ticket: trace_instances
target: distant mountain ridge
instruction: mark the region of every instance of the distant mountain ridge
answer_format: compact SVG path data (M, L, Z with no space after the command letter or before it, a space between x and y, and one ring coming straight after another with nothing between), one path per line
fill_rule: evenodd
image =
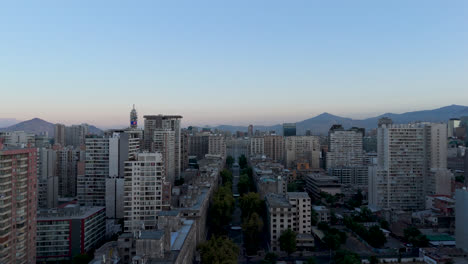
M389 113L361 120L337 116L326 112L314 117L302 121L296 122L297 132L298 135L305 134L305 130L311 130L312 134L327 134L331 126L335 124L341 124L344 128L357 127L365 128L366 130L376 128L379 119L383 117L388 117L392 119L394 123L401 124L420 121L423 122L446 122L451 118L458 118L464 116L468 116L468 106L455 105L451 105L431 110L427 110L408 112L400 114ZM221 125L212 128L233 132L240 131L247 131L247 126L239 126ZM254 126L254 130L267 131L274 131L281 134L282 128L281 123L276 125L268 126Z
M36 134L37 135L46 132L48 133L49 137L54 137L55 129L55 124L51 123L39 118L33 118L33 119L21 122L11 126L3 128L0 128L0 131L23 131ZM102 134L103 132L102 130L92 125L89 125L89 133L94 134Z

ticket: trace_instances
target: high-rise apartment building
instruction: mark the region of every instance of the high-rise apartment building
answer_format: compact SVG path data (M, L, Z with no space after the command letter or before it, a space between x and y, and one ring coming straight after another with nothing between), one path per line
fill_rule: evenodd
M417 210L424 209L424 204L425 196L429 194L432 189L430 177L430 168L446 168L447 152L447 127L443 124L421 123L403 125L381 124L377 131L378 151L377 166L369 167L369 204L383 208L387 208L399 210Z
M448 121L448 137L455 137L456 135L455 131L458 126L459 128L461 120L457 118L453 118Z
M85 145L85 139L86 137L89 133L89 126L86 124L82 124L80 125L74 125L65 127L65 145L61 145L64 146L72 146L77 148L81 146Z
M196 156L198 160L199 160L203 159L208 152L209 138L209 134L197 134L193 135L190 135L189 144L189 155L192 156Z
M310 168L319 168L320 154L320 145L319 138L315 136L290 136L285 138L286 167L294 167L298 163L308 163Z
M161 153L138 153L136 161L126 161L125 166L124 199L124 232L131 232L146 229L156 229L157 225L157 212L163 210L163 186L165 182L163 157Z
M157 129L154 131L154 135L151 152L161 152L165 170L165 176L166 180L173 184L175 180L176 173L175 160L175 131L168 129Z
M125 161L134 159L139 148L139 138L132 137L132 133L128 133L125 131L118 132L114 131L104 137L90 136L86 138L86 154L85 175L78 175L78 199L81 205L92 206L105 206L106 186L106 178L123 178L124 175Z
M251 137L250 140L250 156L264 155L265 153L265 141L264 137Z
M278 135L267 135L265 136L264 137L264 149L265 155L273 160L273 161L281 163L284 161L285 152L285 148L284 139L282 136Z
M217 134L212 134L209 136L208 145L208 154L215 155L219 155L222 157L226 157L226 140L224 136L225 135Z
M461 189L457 189L455 192L455 201L456 199L455 206L455 231L456 247L464 250L465 252L468 251L468 225L466 224L468 221L468 192L466 188Z
M158 129L169 129L175 132L174 156L175 158L175 177L176 179L180 178L181 168L181 122L182 116L178 115L145 115L144 128L144 149L150 151L154 137L154 131Z
M38 185L37 189L38 195L38 207L46 209L49 208L53 208L58 205L59 191L59 183L58 178L56 173L57 167L57 152L51 149L42 148L38 148L38 158L37 165Z
M36 263L36 222L37 200L37 149L31 148L23 149L3 148L0 143L0 198L1 196L0 209L1 214L0 223L0 263L12 263L25 264Z
M59 144L63 146L65 146L65 125L61 124L57 124L55 125L54 134L54 140L55 144Z
M349 184L357 187L361 186L367 188L368 184L368 170L367 166L364 166L364 156L363 143L364 129L352 128L345 131L341 125L333 125L329 131L328 142L328 151L326 154L326 168L328 169L329 175L337 177L341 184Z
M327 161L327 168L348 167L356 167L363 166L364 157L363 144L363 139L364 133L363 129L353 128L349 130L344 130L341 125L333 125L329 132L329 145L326 159Z
M284 123L283 126L283 136L285 137L294 136L298 135L296 133L296 123Z
M248 127L248 136L251 137L254 135L253 126L251 123Z

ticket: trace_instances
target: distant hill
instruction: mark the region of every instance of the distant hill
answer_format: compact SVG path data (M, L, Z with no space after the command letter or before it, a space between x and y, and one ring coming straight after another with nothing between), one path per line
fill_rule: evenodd
M11 126L20 122L20 121L13 118L0 118L0 127L6 127Z
M36 134L40 134L46 132L48 133L49 137L53 137L54 136L55 124L51 123L39 118L33 118L35 119L28 120L8 127L2 128L0 128L0 131L23 131L32 133ZM101 134L104 132L103 131L96 127L91 125L89 125L89 133L94 134Z
M335 124L341 124L344 128L357 127L361 127L369 130L377 127L378 120L382 117L388 117L392 119L394 123L401 124L419 121L434 122L446 122L451 118L458 118L464 116L468 116L468 106L452 105L431 110L408 112L400 114L388 113L374 117L360 120L337 116L327 113L323 113L317 116L296 123L298 135L305 134L305 130L310 130L314 134L327 134L330 127ZM213 128L234 132L237 131L247 131L247 126L240 126L220 125ZM282 124L270 126L254 126L254 130L267 131L275 131L280 134L282 130Z

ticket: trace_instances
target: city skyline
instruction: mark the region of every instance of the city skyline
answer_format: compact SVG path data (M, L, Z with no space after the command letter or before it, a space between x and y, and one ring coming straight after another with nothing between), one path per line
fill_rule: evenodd
M305 116L301 119L293 120L287 119L269 122L261 121L256 122L251 122L247 120L236 123L231 123L228 121L222 122L218 124L214 123L195 123L188 121L184 115L181 115L182 119L183 127L194 126L202 127L231 126L246 126L250 125L259 126L270 126L281 125L285 123L296 123L319 116L323 114L328 114L342 118L348 118L358 122L369 118L373 118L385 115L386 114L403 114L421 111L431 111L446 107L459 106L468 108L468 106L452 104L448 106L443 106L432 109L416 109L415 111L393 112L386 111L381 113L377 113L374 115L368 114L364 116L346 116L333 113L328 111L324 111L310 116ZM124 115L117 118L123 122L109 125L103 125L102 123L94 122L90 119L82 119L85 121L72 121L58 120L58 121L38 116L31 115L29 119L22 120L14 118L0 118L0 129L33 119L38 118L51 123L68 125L87 124L92 125L100 129L124 128L130 125L128 114L132 108L124 108L127 110ZM159 115L174 114L172 113L141 113L135 104L135 109L137 110L138 122L137 127L143 128L144 115L153 114ZM9 125L1 125L3 120ZM119 114L121 108L119 106Z
M223 3L203 2L181 4L142 2L137 6L132 3L99 2L87 5L51 1L21 6L16 3L5 3L0 12L0 27L4 40L0 45L5 66L0 72L0 86L6 88L1 95L5 98L19 98L17 91L35 96L25 96L18 100L3 100L0 118L30 119L36 116L56 122L98 123L108 127L127 123L128 108L119 106L136 104L140 113L180 114L188 124L254 123L259 124L272 124L305 119L325 111L337 115L357 118L389 112L403 112L434 108L451 104L463 104L468 101L467 84L468 37L464 32L468 25L466 13L467 3L463 1L440 2L436 1L393 1L389 3L366 1L343 3L337 9L335 4L300 1L289 5L273 1Z

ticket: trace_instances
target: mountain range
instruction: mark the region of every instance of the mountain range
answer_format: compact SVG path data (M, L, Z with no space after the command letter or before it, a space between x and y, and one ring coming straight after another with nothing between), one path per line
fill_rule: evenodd
M335 124L341 124L344 128L357 127L365 128L366 130L376 128L378 121L381 117L388 117L392 119L395 124L400 124L419 121L432 122L446 122L451 118L458 118L464 116L468 116L468 106L454 105L448 106L431 110L426 110L402 113L403 114L387 113L378 116L365 119L355 119L337 116L326 112L314 117L296 123L297 131L297 135L305 134L305 130L311 130L312 134L327 134L330 127ZM35 118L30 120L18 123L4 128L0 128L0 131L24 131L38 134L47 132L50 137L54 136L54 124L38 118ZM211 128L233 132L240 131L247 131L247 126L220 125ZM267 131L275 131L280 134L282 130L282 124L268 126L254 126L254 130ZM90 125L89 132L93 134L101 134L103 131L94 126ZM6 122L12 122L16 119L2 119Z
M36 134L40 134L46 132L48 133L49 137L53 137L55 130L55 124L51 123L39 118L33 118L33 119L21 122L4 128L0 128L0 132L4 131L8 132L9 131L23 131ZM94 134L101 134L103 131L96 127L89 124L89 133Z
M365 128L366 130L376 128L379 119L383 117L388 117L392 119L394 123L401 124L420 121L427 122L446 122L451 118L458 118L464 116L468 116L468 106L454 105L448 106L431 110L427 110L408 112L400 114L390 113L386 113L378 116L365 119L355 119L337 116L326 112L312 118L301 121L296 123L297 135L305 134L305 130L311 130L312 134L327 134L331 126L335 124L341 124L344 128L357 127ZM239 131L247 131L247 126L241 126L221 125L212 128L221 130L234 132ZM254 130L267 131L276 131L276 133L281 133L282 129L281 123L276 125L268 126L254 126Z

